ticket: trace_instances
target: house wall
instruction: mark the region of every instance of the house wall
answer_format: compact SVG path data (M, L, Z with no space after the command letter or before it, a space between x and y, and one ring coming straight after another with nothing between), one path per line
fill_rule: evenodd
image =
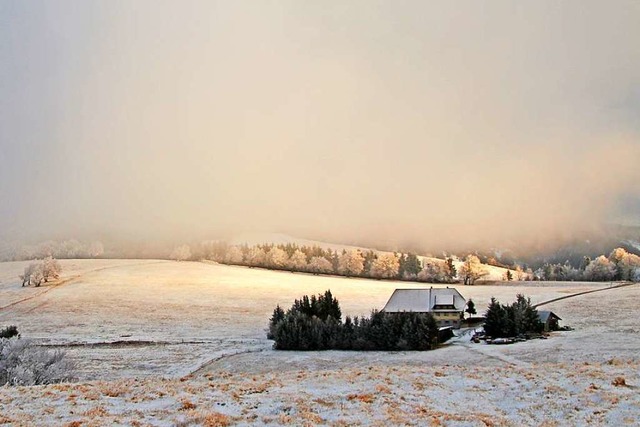
M453 326L458 327L460 324L460 312L433 312L431 313L438 324L438 326Z

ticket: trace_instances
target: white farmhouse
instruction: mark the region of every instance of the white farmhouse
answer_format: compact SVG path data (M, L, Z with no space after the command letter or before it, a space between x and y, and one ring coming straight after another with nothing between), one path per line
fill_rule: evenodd
M459 327L466 305L466 299L454 288L431 288L427 289L396 289L384 307L383 311L388 312L408 312L431 313L440 327L446 326Z

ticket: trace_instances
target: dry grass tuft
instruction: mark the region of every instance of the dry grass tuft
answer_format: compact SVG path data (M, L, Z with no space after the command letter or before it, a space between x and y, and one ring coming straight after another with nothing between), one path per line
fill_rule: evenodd
M181 400L181 406L179 410L184 411L188 410L192 410L196 408L196 405L190 401L186 399L182 399L184 400Z
M300 414L300 417L304 420L313 424L314 425L322 424L325 420L320 416L317 413L309 411L305 411Z
M334 407L337 405L335 403L325 399L319 398L317 398L313 400L313 402L318 404L319 405L330 408Z
M378 385L376 386L376 390L378 393L385 394L389 394L391 393L391 389L387 386L383 385Z
M175 427L184 427L196 425L207 427L226 427L232 424L232 418L224 414L216 412L211 412L199 411L192 409L188 409L186 413L186 419L175 423Z
M481 422L487 427L494 427L495 425L494 421L490 418L485 416L481 417L480 418Z
M627 386L625 378L621 376L618 376L619 377L615 377L611 384L617 387L622 386Z
M130 392L131 390L129 386L125 384L121 383L108 383L103 385L100 389L101 393L106 396L115 398L116 397L120 397Z
M279 424L283 425L292 424L293 422L293 418L290 416L284 413L281 413L278 418L278 420Z
M203 427L226 427L231 425L231 418L223 413L213 412L206 415L203 420Z
M99 406L95 407L88 410L82 415L93 418L104 417L109 415L108 411L102 406Z
M375 397L371 394L349 394L346 399L350 401L357 400L364 403L372 403L375 399Z

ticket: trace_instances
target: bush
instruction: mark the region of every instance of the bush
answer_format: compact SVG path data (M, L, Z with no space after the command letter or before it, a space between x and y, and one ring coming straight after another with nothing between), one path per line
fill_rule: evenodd
M267 338L275 340L274 348L281 350L326 350L331 349L354 350L427 350L432 348L438 343L438 329L434 319L429 313L390 313L373 311L369 318L346 318L343 324L341 320L341 311L337 300L328 291L323 295L309 297L304 295L300 300L295 300L293 305L285 314L279 306L275 309L270 321Z
M5 338L11 338L16 336L20 336L16 326L15 325L11 325L1 330L0 331L0 339Z
M60 351L50 351L34 346L31 341L15 338L7 339L3 337L0 341L0 386L5 385L28 386L63 382L73 380L74 365L65 358L65 353Z

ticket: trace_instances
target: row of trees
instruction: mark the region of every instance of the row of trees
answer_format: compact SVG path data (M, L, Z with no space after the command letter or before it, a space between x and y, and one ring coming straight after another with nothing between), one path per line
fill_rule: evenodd
M607 256L602 255L592 259L586 255L577 269L568 262L561 264L546 264L541 268L535 271L533 280L569 281L608 281L617 280L640 281L640 256L628 252L622 248L616 248Z
M353 277L406 280L434 283L451 283L460 282L468 286L489 275L488 269L476 255L470 254L456 267L452 257L442 260L425 257L424 262L414 253L402 253L377 252L370 250L346 249L341 251L312 246L301 246L294 244L266 244L254 246L242 245L230 245L217 241L204 242L193 251L188 245L177 246L170 257L180 261L192 259L196 260L207 259L227 264L323 274L335 274ZM512 268L505 270L502 279L506 281L525 280L574 281L578 280L593 281L625 280L640 281L640 257L630 253L621 248L615 248L608 257L600 256L594 259L586 257L578 268L574 267L569 263L561 264L546 264L535 271L525 266L516 265Z
M452 259L440 260L433 259L423 263L417 255L412 253L381 253L371 250L345 249L341 251L323 248L318 246L301 246L294 244L283 244L279 245L267 244L254 246L242 245L229 245L219 242L205 242L193 252L188 245L177 246L172 253L170 258L181 261L192 259L207 259L227 264L322 274L335 274L352 277L361 277L383 279L409 280L436 283L454 283L457 279L457 272ZM469 268L469 277L475 277L475 268Z
M537 310L531 304L530 298L526 298L522 295L518 294L515 302L509 305L500 304L495 298L492 298L485 316L486 317L484 327L486 335L496 338L509 337L514 337L531 333L539 333L543 331L543 326L539 319Z
M340 306L329 290L325 294L311 297L303 296L300 300L296 300L286 314L278 305L274 311L269 323L268 338L274 340L274 348L281 350L326 350L330 349L351 350L430 350L438 343L438 329L434 319L429 313L389 313L373 311L370 317L354 318L347 316L342 323Z
M22 280L22 287L33 285L38 288L43 282L46 283L51 280L58 279L62 270L58 260L50 256L49 256L44 259L39 261L33 262L26 266L23 274L18 277Z
M8 247L3 247L2 253L0 257L1 261L20 261L38 259L43 259L47 257L51 257L59 259L80 259L101 257L104 253L104 246L100 241L88 242L83 242L73 239L61 241L50 240L33 245L27 245Z

